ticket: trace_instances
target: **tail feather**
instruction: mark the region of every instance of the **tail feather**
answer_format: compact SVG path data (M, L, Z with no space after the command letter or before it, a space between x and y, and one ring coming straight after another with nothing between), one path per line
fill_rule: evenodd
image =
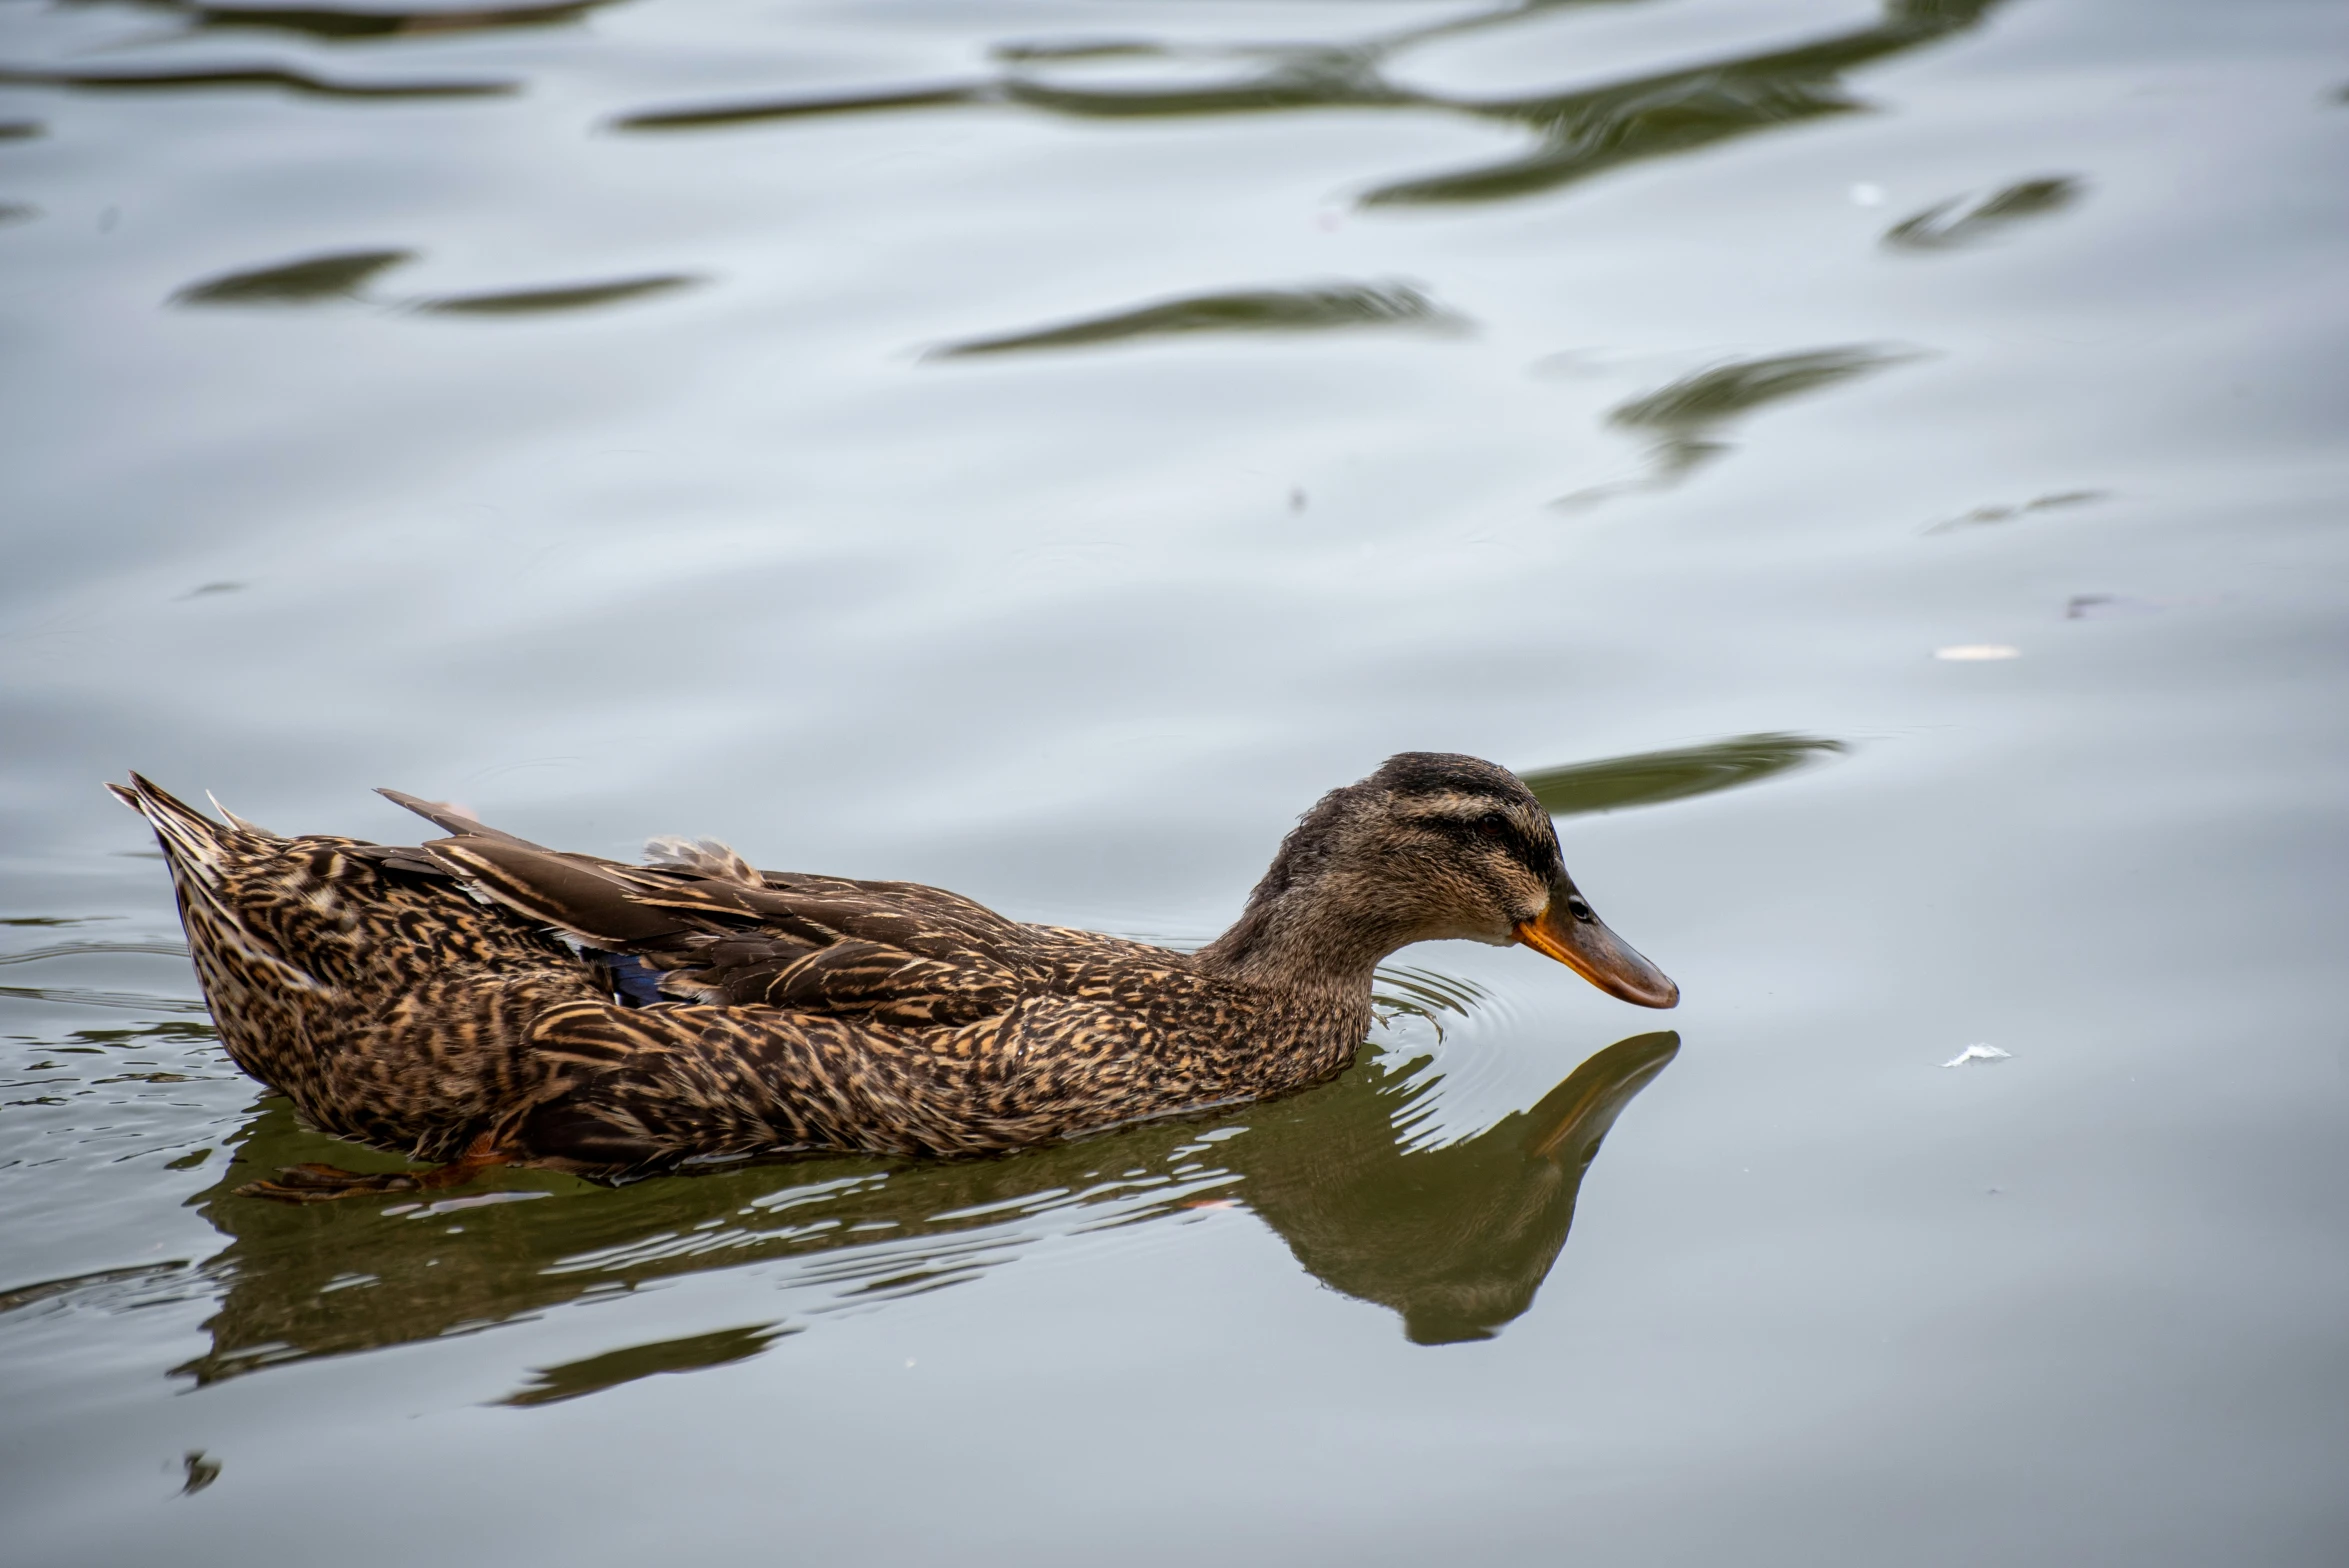
M216 888L231 860L234 839L264 836L231 819L233 825L224 826L192 808L134 771L128 788L110 782L106 788L148 821L176 872L206 888Z
M241 817L222 804L216 796L207 791L207 798L216 812L231 825L243 833L259 840L278 843L286 842L285 836L264 828Z
M240 865L282 841L233 819L225 825L204 815L134 771L128 787L109 783L108 789L149 822L162 846L183 904L183 919L200 961L206 945L241 958L247 980L268 979L287 991L316 991L319 980L289 959L247 919L231 884Z

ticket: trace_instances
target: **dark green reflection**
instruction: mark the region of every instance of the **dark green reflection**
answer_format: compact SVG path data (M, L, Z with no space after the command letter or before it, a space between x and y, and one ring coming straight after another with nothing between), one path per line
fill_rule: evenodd
M2084 183L2072 176L2041 177L2008 185L1976 203L1958 197L1918 212L1889 229L1882 240L1887 247L1911 251L1939 251L1961 248L1982 242L2019 223L2059 213L2076 204L2085 191Z
M533 1383L498 1402L512 1406L531 1406L564 1402L655 1375L697 1371L751 1359L781 1337L800 1330L760 1324L634 1346L536 1371Z
M1439 326L1463 324L1414 287L1392 283L1246 291L1188 297L1048 328L967 341L931 351L928 357L941 358L1094 345L1142 337L1209 332L1277 332L1402 325Z
M33 139L45 135L45 127L38 121L0 121L0 141Z
M1763 406L1832 386L1915 357L1915 353L1866 344L1784 354L1714 366L1615 408L1609 416L1610 424L1654 436L1655 483L1668 483L1729 449L1717 434L1730 421Z
M173 303L185 305L299 305L358 298L361 289L379 273L414 258L415 252L403 248L333 253L225 275L188 286L172 296Z
M519 83L503 82L338 83L287 68L266 66L176 70L68 71L0 68L0 85L48 86L91 91L170 91L194 89L277 88L304 95L356 100L398 100L506 95L517 91Z
M1233 1141L1231 1163L1249 1178L1240 1192L1315 1276L1339 1291L1395 1309L1410 1340L1426 1345L1490 1338L1530 1307L1569 1233L1581 1180L1618 1113L1677 1053L1676 1032L1632 1036L1590 1058L1529 1111L1512 1114L1473 1139L1431 1150L1401 1154L1396 1148L1391 1118L1402 1106L1392 1081L1359 1070L1321 1092L1329 1104L1292 1100L1263 1108L1248 1139Z
M780 120L905 109L941 107L988 101L995 95L982 88L953 86L862 94L733 103L664 111L650 111L620 117L613 122L617 129L641 131L698 129Z
M1866 108L1846 90L1841 77L1859 67L1917 48L1976 25L1997 0L1889 0L1878 22L1787 49L1767 50L1569 93L1449 105L1485 119L1512 122L1535 134L1535 145L1516 157L1447 174L1394 182L1367 193L1367 203L1428 203L1501 199L1553 190L1637 161L1688 152L1763 131ZM1494 18L1498 22L1548 8L1535 3Z
M1526 784L1553 816L1569 816L1679 800L1749 784L1846 751L1847 743L1827 738L1781 733L1760 733L1685 748L1619 757L1520 774Z
M207 1352L177 1370L207 1383L273 1365L486 1328L564 1303L690 1273L796 1258L802 1276L851 1302L943 1288L1014 1258L1041 1233L1162 1218L1209 1201L1244 1205L1286 1240L1302 1265L1338 1290L1397 1310L1415 1341L1486 1338L1529 1307L1568 1234L1581 1175L1619 1109L1670 1060L1677 1035L1642 1035L1599 1052L1534 1107L1454 1146L1406 1153L1398 1131L1433 1086L1411 1068L1366 1058L1335 1082L1284 1100L1001 1159L895 1166L861 1159L730 1169L606 1189L547 1175L432 1205L355 1203L297 1207L234 1195L257 1174L325 1151L327 1141L298 1130L280 1101L255 1118L222 1181L191 1201L230 1243L200 1269L221 1293ZM614 1352L540 1374L510 1402L545 1403L655 1372L739 1359L773 1324ZM332 1144L332 1158L365 1161L365 1153Z
M379 273L416 258L413 250L387 249L335 253L225 275L194 284L172 295L172 304L201 306L289 306L363 299L365 288ZM420 299L409 302L408 308L431 314L494 316L536 315L594 308L682 289L701 280L686 274L665 274L604 282ZM195 592L227 591L242 585L213 583Z
M691 275L669 274L596 283L445 297L417 301L411 308L428 313L454 315L534 315L593 308L682 289L701 281Z
M65 1297L96 1305L152 1305L152 1299L136 1293L161 1287L167 1300L185 1299L185 1291L169 1295L173 1284L183 1284L192 1267L182 1259L167 1262L127 1266L20 1285L0 1292L0 1313L15 1311Z
M210 1457L202 1450L190 1450L183 1455L184 1477L180 1495L193 1495L206 1489L217 1480L223 1467L221 1461Z
M838 97L799 97L639 112L614 121L622 130L685 129L904 107L998 103L1079 119L1167 118L1348 108L1431 109L1509 124L1527 133L1528 144L1514 155L1456 171L1389 181L1363 195L1366 204L1420 204L1508 199L1552 190L1635 161L1678 154L1765 130L1865 108L1841 80L1852 71L1978 25L1997 0L1888 0L1877 22L1806 42L1570 91L1491 100L1442 96L1396 83L1386 73L1394 58L1414 45L1508 27L1587 0L1525 0L1474 15L1347 44L1286 43L1201 46L1130 40L1014 44L994 51L1001 72L991 79ZM1101 59L1164 62L1181 76L1164 83L1089 85L1070 67Z
M197 30L259 30L279 32L329 42L552 26L574 22L613 0L561 0L555 3L440 9L404 8L345 9L313 6L183 4L183 0L145 0L155 8L182 16Z
M1056 43L1043 42L998 44L989 51L998 60L1017 63L1055 61L1145 58L1161 55L1164 51L1162 46L1149 39L1132 38L1128 39L1096 39Z

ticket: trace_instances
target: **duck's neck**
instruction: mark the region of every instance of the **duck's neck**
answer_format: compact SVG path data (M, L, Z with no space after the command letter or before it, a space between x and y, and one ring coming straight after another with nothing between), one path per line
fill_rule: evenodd
M1367 1004L1377 964L1413 937L1379 914L1380 899L1354 896L1342 878L1330 877L1272 892L1260 886L1240 919L1214 942L1194 955L1196 964L1213 974L1270 989Z

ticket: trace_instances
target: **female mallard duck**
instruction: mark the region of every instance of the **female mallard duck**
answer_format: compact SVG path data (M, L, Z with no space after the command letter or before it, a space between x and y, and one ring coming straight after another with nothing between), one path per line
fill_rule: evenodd
M331 836L278 837L232 816L224 827L141 778L109 788L151 822L167 855L197 971L230 1056L324 1131L441 1166L421 1173L366 1176L305 1164L246 1190L300 1200L458 1184L497 1164L613 1176L694 1161L829 1151L941 1156L1006 1150L1283 1093L1332 1075L1352 1060L1371 1022L1373 968L1398 947L1440 937L1527 944L1628 1002L1671 1008L1678 988L1597 919L1566 872L1549 815L1515 775L1469 756L1407 752L1318 802L1287 837L1235 925L1193 954L1076 930L1019 923L928 886L754 870L721 844L655 839L642 867L539 847L443 806L383 791L453 835L411 849Z

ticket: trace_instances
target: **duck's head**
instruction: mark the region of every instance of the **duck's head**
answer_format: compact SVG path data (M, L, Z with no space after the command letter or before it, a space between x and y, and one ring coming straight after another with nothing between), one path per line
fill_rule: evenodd
M1461 938L1501 945L1520 943L1569 966L1607 993L1639 1005L1666 1009L1678 1003L1678 987L1601 922L1566 871L1550 815L1515 775L1491 762L1456 754L1402 753L1362 782L1331 791L1306 814L1285 841L1238 923L1200 956L1219 967L1268 979L1361 976L1389 953L1416 941Z

